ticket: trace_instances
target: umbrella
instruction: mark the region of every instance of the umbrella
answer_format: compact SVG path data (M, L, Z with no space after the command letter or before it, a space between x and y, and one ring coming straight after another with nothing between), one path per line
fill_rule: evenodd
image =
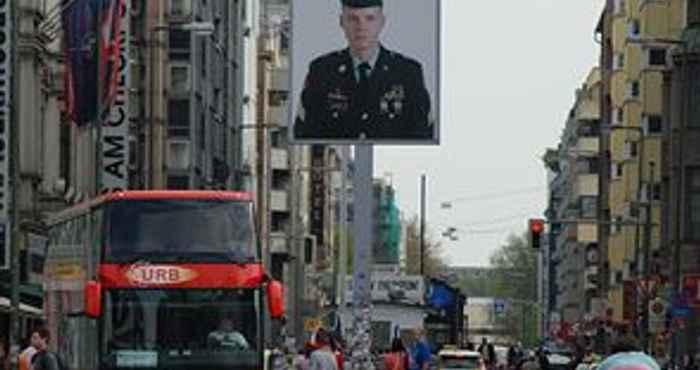
M602 362L598 368L598 370L660 370L660 367L654 359L646 354L641 352L624 352L609 357Z

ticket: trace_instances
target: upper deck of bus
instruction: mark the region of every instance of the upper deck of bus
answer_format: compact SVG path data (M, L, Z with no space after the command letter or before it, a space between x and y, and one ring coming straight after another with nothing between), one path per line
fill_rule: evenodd
M228 201L251 202L253 199L251 194L246 192L222 191L202 190L137 190L133 191L125 191L106 194L90 199L63 210L49 218L48 225L54 225L85 213L92 209L112 202L126 200L210 200Z

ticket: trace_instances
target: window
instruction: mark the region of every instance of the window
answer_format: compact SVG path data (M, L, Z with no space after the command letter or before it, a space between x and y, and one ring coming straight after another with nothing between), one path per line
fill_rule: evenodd
M688 181L687 200L688 198L687 207L688 207L687 230L686 235L692 240L700 240L700 168L688 169Z
M169 45L170 49L177 49L186 50L190 49L191 41L191 36L190 31L182 30L171 29L169 32Z
M597 197L582 197L580 201L581 209L581 216L584 218L597 218Z
M663 134L663 120L662 116L658 115L649 115L644 118L644 130L646 134Z
M689 0L687 3L687 23L690 25L700 23L700 0Z
M624 110L621 108L615 108L614 115L616 124L622 124L624 121Z
M200 116L199 130L198 135L199 145L201 149L205 149L206 145L206 136L205 117L205 113L202 113Z
M624 68L625 64L625 53L623 52L619 52L621 53L617 53L614 58L614 69L620 69Z
M170 81L171 91L175 94L182 94L187 92L190 90L189 67L181 65L173 65L170 69Z
M614 14L617 15L621 15L625 13L625 9L626 5L625 0L615 0L614 5Z
M288 98L288 93L287 91L279 90L270 90L268 94L269 100L269 105L273 107L276 107L283 106L286 102Z
M168 176L167 182L167 186L169 190L185 190L189 189L189 177L187 176Z
M314 237L308 237L304 238L304 259L306 264L310 264L313 263L314 249Z
M207 73L207 44L205 40L202 40L200 44L200 54L201 74L204 78L205 77Z
M632 38L636 38L640 36L641 30L641 26L640 21L636 19L633 19L629 21L628 26L629 36Z
M171 136L175 136L188 137L190 134L190 104L188 100L177 100L173 99L168 101L168 134Z
M640 95L640 85L639 81L634 80L636 81L630 81L629 84L629 96L634 98L638 98Z
M662 199L662 184L660 183L654 183L652 187L652 200L655 201L661 201Z
M612 179L618 179L622 178L623 174L623 167L622 163L614 163L612 164L611 175Z
M700 84L695 83L691 83L689 87L688 98L689 99L688 106L689 111L688 116L688 126L693 127L700 127ZM687 80L692 81L699 81L700 77L700 70L696 68L691 68Z
M638 143L634 141L627 141L625 144L625 159L628 160L633 159L631 158L636 158L638 154Z
M191 11L191 0L170 0L170 16L183 17L189 15Z
M648 51L648 62L650 66L667 66L667 50L663 48L653 48Z

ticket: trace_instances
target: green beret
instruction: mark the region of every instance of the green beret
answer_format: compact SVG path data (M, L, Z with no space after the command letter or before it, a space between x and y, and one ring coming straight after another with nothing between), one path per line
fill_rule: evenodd
M341 0L342 5L345 6L354 8L379 7L383 7L383 0Z

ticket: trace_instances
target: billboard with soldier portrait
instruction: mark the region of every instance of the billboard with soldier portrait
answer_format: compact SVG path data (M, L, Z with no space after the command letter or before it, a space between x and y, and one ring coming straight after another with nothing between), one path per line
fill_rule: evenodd
M291 140L296 143L379 144L439 144L439 132L440 0L324 0L320 1L293 1L292 6L291 96L290 102Z

